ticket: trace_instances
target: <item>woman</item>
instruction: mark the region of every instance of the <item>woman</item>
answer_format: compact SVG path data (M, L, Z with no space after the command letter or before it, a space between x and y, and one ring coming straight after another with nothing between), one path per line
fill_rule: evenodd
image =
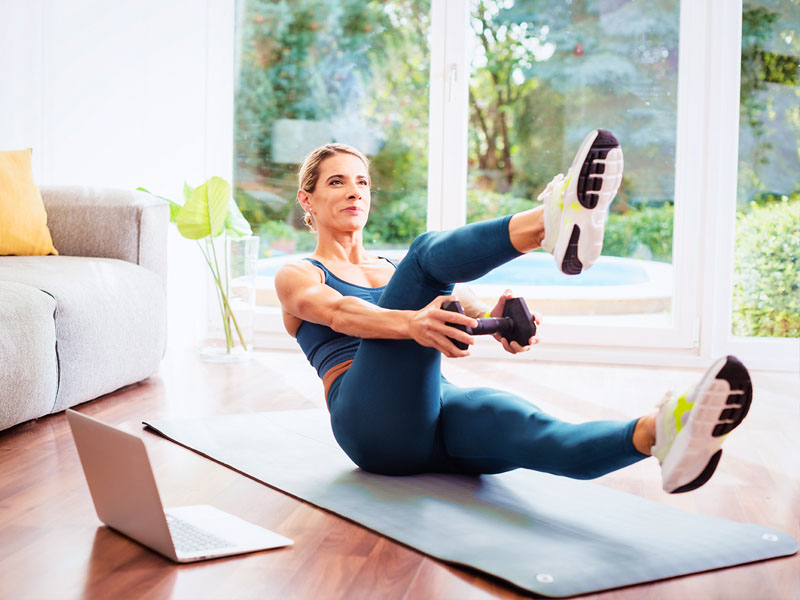
M734 356L716 362L690 394L664 402L657 412L628 422L601 421L575 425L557 420L516 395L488 388L461 389L440 376L441 355L459 358L470 353L455 346L452 339L471 345L475 338L448 323L470 326L485 312L453 284L474 280L507 261L541 247L552 253L561 271L574 274L591 266L601 252L606 212L621 182L623 159L618 142L610 132L597 129L587 136L565 177L558 175L540 196L542 206L513 215L469 225L447 232L427 232L416 239L400 264L366 253L361 240L370 210L370 182L367 159L353 147L332 143L311 152L300 169L298 199L309 225L319 238L312 257L283 267L274 280L287 331L294 336L323 381L333 432L339 445L358 466L372 472L393 475L439 472L479 474L501 472L521 467L582 479L597 477L655 454L661 463L665 491L687 492L705 483L717 467L725 434L739 424L749 409L751 390L748 372ZM509 353L527 352L539 339L533 336L525 347L496 336ZM441 309L443 301L463 298L466 316ZM502 296L490 313L501 316L507 295Z

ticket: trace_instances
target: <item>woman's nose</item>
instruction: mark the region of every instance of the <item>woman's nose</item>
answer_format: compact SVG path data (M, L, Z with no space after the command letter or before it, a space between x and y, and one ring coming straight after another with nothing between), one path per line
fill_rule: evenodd
M347 188L347 198L361 198L361 192L356 184L349 184Z

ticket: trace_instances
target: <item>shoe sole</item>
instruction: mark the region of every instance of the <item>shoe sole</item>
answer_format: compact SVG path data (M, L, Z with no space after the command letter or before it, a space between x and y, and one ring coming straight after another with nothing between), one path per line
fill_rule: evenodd
M748 371L736 357L729 356L713 364L692 394L695 403L687 423L678 435L662 465L664 477L664 490L671 493L684 493L697 489L706 483L714 473L722 456L721 445L725 436L741 423L749 411L752 400L752 386ZM697 447L698 442L706 447Z
M572 175L564 200L561 229L571 229L569 236L560 235L553 252L562 272L571 275L577 275L593 264L602 251L606 212L621 183L624 160L619 143L610 131L600 129L592 132L585 138L578 151L568 172ZM576 201L584 210L567 209Z

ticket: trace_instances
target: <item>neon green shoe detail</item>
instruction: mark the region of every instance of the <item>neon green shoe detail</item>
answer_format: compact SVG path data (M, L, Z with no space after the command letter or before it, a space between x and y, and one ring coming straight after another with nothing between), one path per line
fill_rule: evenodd
M563 179L560 190L562 202L563 202L563 198L571 182L573 177L573 173L569 172L566 178Z
M669 493L683 493L691 491L705 484L715 472L722 456L722 445L729 433L741 423L749 410L752 399L752 384L746 367L734 356L726 356L715 361L696 385L680 397L669 395L660 402L655 424L655 442L650 452L659 459L662 473L662 488Z
M688 413L692 410L695 402L688 402L687 399L689 392L687 391L677 399L677 404L674 411L674 415L676 430L676 434L681 431L685 422L688 417Z
M659 410L656 424L657 432L656 438L659 442L651 450L652 454L658 458L659 462L663 462L664 458L671 447L675 439L686 423L695 403L687 400L691 390L687 390L683 395L677 397L671 392L667 393L658 405Z
M545 206L544 218L545 230L545 236L542 242L542 248L550 252L552 252L558 238L561 222L563 210L563 198L569 183L562 174L558 174L549 182L544 190L539 194L538 198Z

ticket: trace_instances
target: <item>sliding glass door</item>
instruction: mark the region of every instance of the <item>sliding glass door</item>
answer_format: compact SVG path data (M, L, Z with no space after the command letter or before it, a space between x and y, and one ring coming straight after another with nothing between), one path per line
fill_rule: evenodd
M304 230L296 200L296 171L307 151L330 140L354 144L371 157L374 187L373 211L365 238L371 248L399 256L417 234L536 206L537 196L554 174L565 171L586 131L599 127L613 130L623 145L626 167L622 186L609 215L603 255L595 267L576 277L561 276L549 255L536 253L475 283L476 291L489 302L508 286L544 314L548 344L537 347L536 357L691 365L739 348L746 357L756 339L770 356L798 357L798 330L798 194L800 190L798 54L799 0L592 0L299 0L291 3L262 0L237 1L237 42L234 179L236 199L263 240L262 304L276 307L270 279L281 263L311 251L315 238Z
M425 230L428 162L428 117L430 0L393 0L385 2L357 0L295 0L289 3L264 0L239 0L237 7L237 47L235 97L235 150L234 185L236 200L262 240L263 266L261 274L266 288L282 258L312 251L316 239L305 230L296 200L298 168L309 151L327 142L341 142L357 147L372 160L373 202L366 245L383 249L404 247Z
M746 0L743 7L738 172L731 333L739 337L800 338L800 2L789 0L770 1Z
M555 174L565 171L586 133L599 127L613 131L625 150L625 176L609 217L602 259L590 270L574 278L555 270L551 256L535 253L477 283L485 294L498 293L506 286L525 296L554 322L594 325L671 327L673 306L673 223L675 191L680 0L593 2L522 0L503 2L473 0L469 33L472 50L470 59L467 221L537 206L536 197Z

